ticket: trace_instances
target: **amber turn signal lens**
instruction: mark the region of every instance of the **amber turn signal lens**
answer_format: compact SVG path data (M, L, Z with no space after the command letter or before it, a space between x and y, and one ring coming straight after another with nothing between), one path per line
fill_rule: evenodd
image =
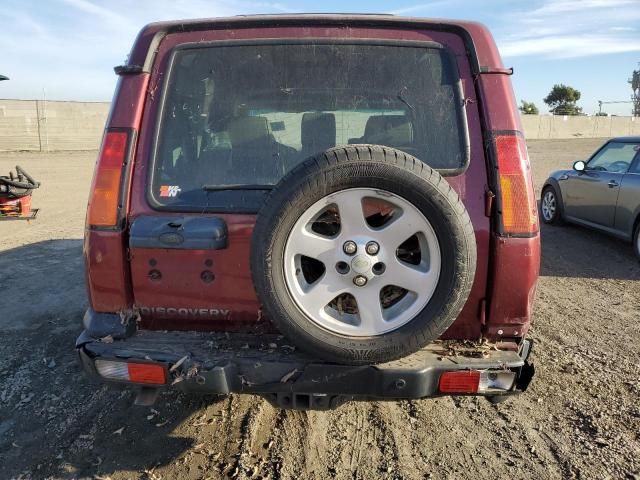
M501 195L501 211L503 231L505 234L528 235L537 233L539 228L538 221L537 205L533 189L530 164L524 139L518 135L497 135L495 139L500 191Z
M128 133L120 131L107 131L104 137L95 171L90 194L87 217L88 226L112 227L117 225L118 215L118 207L123 169L128 143Z

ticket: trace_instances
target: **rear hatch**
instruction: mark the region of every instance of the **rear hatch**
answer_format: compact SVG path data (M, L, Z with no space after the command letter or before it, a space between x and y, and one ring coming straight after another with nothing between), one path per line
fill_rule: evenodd
M487 276L490 223L484 208L487 174L473 78L463 39L454 33L421 29L314 27L287 27L226 29L167 34L159 45L150 82L134 166L129 221L129 260L133 300L146 328L186 330L271 330L268 319L263 318L251 279L249 263L251 234L257 213L272 188L290 169L311 155L337 145L361 143L386 145L411 153L442 173L463 200L474 225L478 249L478 262L474 286L464 310L444 338L478 338L481 332Z

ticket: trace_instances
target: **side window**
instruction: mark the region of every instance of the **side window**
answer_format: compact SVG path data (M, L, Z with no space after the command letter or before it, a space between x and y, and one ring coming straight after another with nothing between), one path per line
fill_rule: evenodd
M626 173L629 169L634 159L638 152L638 144L632 143L610 142L588 162L587 169L592 170L603 171L617 173Z
M635 160L632 165L629 171L629 173L633 173L640 174L640 143L634 145L634 150L636 151Z

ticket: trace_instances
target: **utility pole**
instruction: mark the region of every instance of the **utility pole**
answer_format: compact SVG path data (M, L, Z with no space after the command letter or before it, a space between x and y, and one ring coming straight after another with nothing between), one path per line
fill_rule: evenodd
M631 83L632 93L631 99L633 103L632 115L640 118L640 69L633 71L632 78L628 80L630 85ZM638 65L640 68L640 61Z
M40 117L40 113L38 111L39 122L39 126L42 121L44 125L45 134L46 150L49 153L49 142L48 131L46 103L46 91L44 87L42 90L43 94L42 109L42 117Z

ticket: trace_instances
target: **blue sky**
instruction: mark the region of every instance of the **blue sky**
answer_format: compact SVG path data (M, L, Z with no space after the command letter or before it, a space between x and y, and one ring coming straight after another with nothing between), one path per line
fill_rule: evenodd
M131 1L123 0L3 0L0 4L0 53L0 73L11 77L10 81L0 83L0 98L41 98L97 101L111 99L116 80L112 67L123 62L140 27L152 21L172 19L222 16L251 13L321 12L373 12L425 17L470 19L485 23L492 30L507 66L514 66L516 74L512 77L517 98L535 102L542 111L547 111L542 99L556 82L569 84L582 92L581 105L589 115L597 110L597 100L629 100L631 90L627 80L640 61L640 0L435 0L423 2L409 0L398 2L370 0L366 1L326 0L319 6L318 1L282 1L144 0ZM606 106L606 112L628 116L631 106L622 104Z

